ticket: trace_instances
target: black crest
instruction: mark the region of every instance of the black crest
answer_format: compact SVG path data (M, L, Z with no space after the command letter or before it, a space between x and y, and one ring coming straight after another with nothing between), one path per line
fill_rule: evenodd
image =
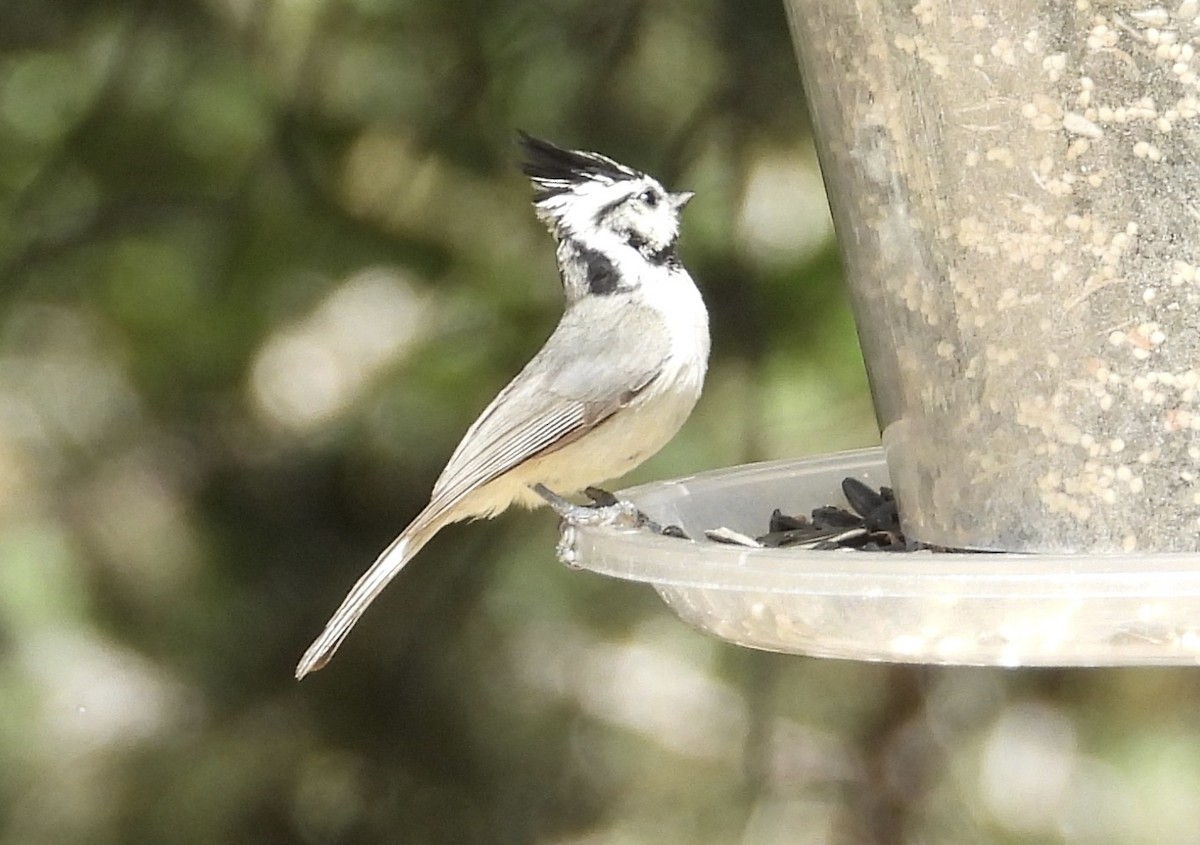
M521 170L535 182L537 202L567 191L584 180L611 182L639 178L641 174L602 155L595 153L563 149L547 141L532 136L522 131L518 131L519 142L526 157Z

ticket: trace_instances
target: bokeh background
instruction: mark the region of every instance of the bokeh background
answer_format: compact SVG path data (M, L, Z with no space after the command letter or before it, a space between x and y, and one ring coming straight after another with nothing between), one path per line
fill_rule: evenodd
M649 589L568 570L554 561L555 519L540 511L445 530L372 609L328 669L297 685L291 667L351 582L419 508L462 431L550 332L562 307L549 239L534 220L513 144L516 128L608 154L698 193L686 214L682 254L710 304L715 345L707 393L680 437L629 481L656 479L760 459L823 453L877 441L782 6L777 0L509 0L4 0L0 7L0 844L145 843L536 843L540 845L1049 842L1184 843L1200 838L1200 675L1186 669L1016 672L865 665L750 652L703 637L678 622Z

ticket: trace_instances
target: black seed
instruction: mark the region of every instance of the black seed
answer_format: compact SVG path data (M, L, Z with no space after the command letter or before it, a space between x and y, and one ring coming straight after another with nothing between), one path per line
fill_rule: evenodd
M861 516L866 517L875 511L885 501L880 494L859 480L847 476L842 483L842 491L852 509Z
M769 523L769 533L785 532L804 528L808 526L809 522L807 518L801 515L797 516L791 516L783 514L781 510L777 508L772 513Z
M767 547L783 547L810 542L820 537L822 533L811 527L781 531L775 531L756 538L760 542Z
M860 527L863 523L861 517L851 513L842 508L833 506L823 506L812 510L811 514L813 523L821 527L842 528Z
M895 552L927 551L932 552L969 552L974 551L926 544L907 538L901 530L895 497L891 488L883 487L877 492L857 479L846 478L842 485L844 495L861 516L840 507L828 506L813 508L810 520L801 515L785 515L778 508L771 514L768 533L755 539L767 548L797 547L815 550L845 550Z
M884 501L876 508L864 516L864 523L869 530L876 531L899 531L899 516L895 502Z

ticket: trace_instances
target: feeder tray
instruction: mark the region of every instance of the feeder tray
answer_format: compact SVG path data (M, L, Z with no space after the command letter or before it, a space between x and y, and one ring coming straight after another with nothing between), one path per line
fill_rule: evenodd
M650 583L681 618L698 629L742 646L780 652L861 660L954 665L1043 666L1190 665L1200 662L1200 553L1081 554L823 551L788 548L754 549L658 535L649 530L579 527L567 531L564 558L574 566L621 579ZM810 459L751 464L628 489L617 493L662 525L679 525L689 537L702 538L706 530L724 527L751 536L764 533L772 510L801 514L824 505L845 505L841 481L850 476L876 488L890 484L882 449L874 448Z

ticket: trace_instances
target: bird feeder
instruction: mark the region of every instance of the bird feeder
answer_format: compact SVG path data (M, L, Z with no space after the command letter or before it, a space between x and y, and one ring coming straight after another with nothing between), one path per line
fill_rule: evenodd
M961 553L879 555L719 549L733 570L702 575L682 562L686 544L669 551L680 563L675 575L656 567L659 588L681 615L735 641L776 650L927 662L1065 665L1196 661L1200 654L1200 61L1200 0L1164 6L1121 0L1103 4L1028 0L982 0L971 5L880 0L789 0L789 13L883 443L882 451L738 470L629 492L654 519L693 524L718 496L729 508L815 506L837 498L837 475L859 470L894 488L906 536ZM579 562L632 578L590 529ZM643 538L651 557L626 548L629 560L659 567L671 538ZM712 590L754 584L756 598L700 593L705 579ZM745 634L755 615L770 620L770 634ZM713 560L707 547L693 543L692 560Z

